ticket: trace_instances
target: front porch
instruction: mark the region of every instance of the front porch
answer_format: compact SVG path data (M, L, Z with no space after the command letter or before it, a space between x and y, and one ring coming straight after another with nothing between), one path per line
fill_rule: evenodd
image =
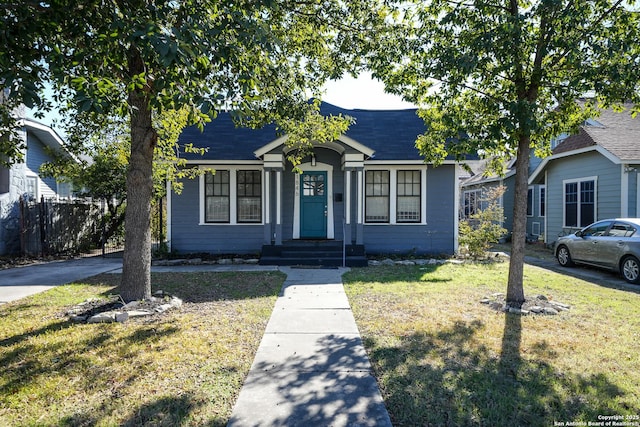
M260 265L271 265L290 266L294 265L315 266L334 267L339 266L358 267L367 266L368 263L364 245L350 244L345 245L343 241L329 240L288 240L279 245L263 245L260 260Z

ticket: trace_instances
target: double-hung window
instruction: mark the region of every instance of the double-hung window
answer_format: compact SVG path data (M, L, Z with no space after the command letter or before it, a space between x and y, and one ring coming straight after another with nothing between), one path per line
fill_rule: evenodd
M261 172L256 170L239 170L237 173L237 223L256 222L261 222Z
M526 215L529 216L533 216L534 214L533 210L534 202L534 191L533 187L529 187L527 193L527 208Z
M479 189L475 190L464 191L464 203L463 210L464 218L468 218L473 215L480 211L481 205L481 198L482 190Z
M365 207L365 221L371 223L388 223L390 220L390 208L389 204L390 188L390 172L387 170L372 170L366 171L365 184L365 194L366 198Z
M230 174L228 170L218 170L214 173L209 172L205 174L205 192L204 196L205 202L205 222L210 223L228 223L230 219Z
M587 178L578 180L564 181L564 227L584 227L594 222L596 217L596 178Z
M397 222L420 222L421 218L421 171L417 170L411 170L407 171L397 171L397 203L396 218Z

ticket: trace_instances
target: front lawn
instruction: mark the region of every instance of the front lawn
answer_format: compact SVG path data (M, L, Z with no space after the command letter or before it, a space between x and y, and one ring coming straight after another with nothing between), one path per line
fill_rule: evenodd
M496 312L479 302L483 297L506 291L508 263L431 266L427 267L385 266L355 269L344 276L345 287L394 426L439 425L461 426L468 425L504 426L511 425L552 426L556 423L600 422L604 416L623 416L622 421L640 423L640 297L637 292L608 288L535 267L525 266L525 292L527 296L542 295L570 305L571 309L556 316L521 316Z
M90 298L116 293L120 276L105 274L81 283L58 287L47 292L0 307L0 425L74 426L203 425L214 426L226 424L255 354L285 276L280 272L235 273L165 273L152 275L153 290L161 289L184 299L184 305L179 309L149 318L132 319L122 324L77 324L69 322L63 315L66 308Z

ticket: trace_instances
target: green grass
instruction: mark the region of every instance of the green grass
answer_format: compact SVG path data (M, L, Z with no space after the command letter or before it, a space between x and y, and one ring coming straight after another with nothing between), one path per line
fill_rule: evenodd
M532 296L541 294L572 306L570 310L557 316L521 316L498 313L479 303L480 298L496 292L506 292L508 263L488 264L445 265L438 267L372 267L354 270L344 276L345 286L360 330L394 426L439 425L481 425L492 426L517 425L550 426L555 422L598 421L598 415L640 415L640 295L636 292L605 287L534 267L525 267L525 293Z
M182 308L148 318L134 319L122 324L73 324L62 315L67 307L90 298L116 293L119 275L100 275L84 283L62 286L38 295L0 307L0 425L25 426L206 425L226 425L237 396L249 369L284 279L283 273L178 273L156 274L152 276L153 287L177 295L185 301Z

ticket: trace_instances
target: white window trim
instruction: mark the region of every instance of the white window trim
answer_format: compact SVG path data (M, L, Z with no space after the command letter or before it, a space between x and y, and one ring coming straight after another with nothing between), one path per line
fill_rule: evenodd
M588 177L584 177L572 179L562 180L562 220L563 228L583 228L579 225L581 221L580 214L580 209L578 209L577 214L577 226L570 226L566 225L566 184L571 183L578 183L578 197L580 197L579 191L580 193L579 183L589 181L594 181L594 221L598 221L597 209L598 211L598 176L592 176Z
M427 195L427 167L412 167L408 164L406 165L384 166L382 165L368 166L364 168L362 179L363 179L362 194L363 201L361 209L363 221L364 219L364 206L366 201L365 188L365 177L366 171L381 170L386 170L390 172L390 180L389 202L390 214L389 222L379 223L368 222L364 221L364 224L368 226L386 226L390 225L407 226L427 225L426 205ZM420 222L396 222L397 212L397 171L411 171L416 170L421 171L421 203L420 201L421 217Z
M546 202L547 198L546 185L540 185L538 191L538 216L541 217L546 217L546 208L547 210ZM543 216L542 212L542 190L544 190L545 194L545 212Z
M265 219L265 195L266 191L265 184L265 173L263 169L249 165L237 165L233 166L227 165L209 165L205 166L200 166L200 169L212 170L229 170L229 176L230 222L205 222L205 173L199 175L199 225L204 226L263 226ZM237 170L252 170L261 172L261 189L262 193L261 212L261 222L237 222Z

